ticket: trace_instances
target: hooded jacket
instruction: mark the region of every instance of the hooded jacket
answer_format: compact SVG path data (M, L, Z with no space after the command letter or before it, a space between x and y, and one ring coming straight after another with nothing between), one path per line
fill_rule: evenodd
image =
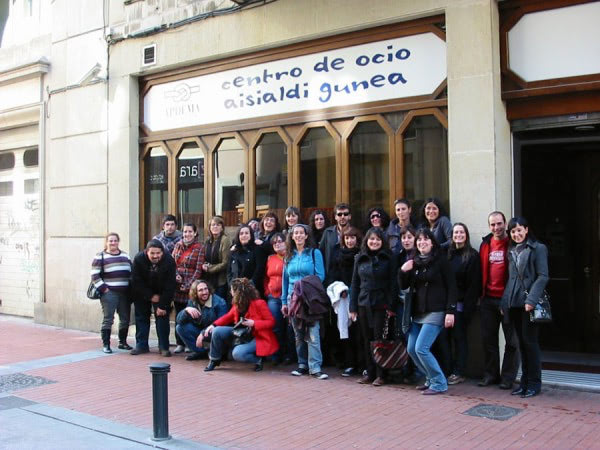
M134 300L150 302L153 295L158 294L159 298L158 307L162 309L167 309L174 298L176 283L176 265L171 255L165 252L159 262L154 266L150 261L143 249L134 257L132 272L132 288Z

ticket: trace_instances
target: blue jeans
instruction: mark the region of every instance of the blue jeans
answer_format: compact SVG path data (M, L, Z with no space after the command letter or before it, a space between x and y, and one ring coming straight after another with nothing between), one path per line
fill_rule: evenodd
M413 322L408 333L408 351L417 368L426 375L426 382L432 390L445 392L448 389L447 380L436 359L431 352L431 347L442 329L440 325L426 324L421 324Z
M279 344L279 350L273 355L273 359L277 360L281 360L281 351L284 347L283 336L283 325L284 325L282 312L281 311L282 303L280 298L276 298L269 295L267 298L267 304L269 309L275 320L275 325L273 329L275 335Z
M202 354L207 356L207 349L200 347L196 347L196 341L198 337L203 330L194 324L189 322L182 325L178 324L176 327L176 331L183 341L186 347L190 349L193 352Z
M214 328L212 334L209 355L210 359L220 361L232 342L233 338L233 326L219 326ZM234 360L242 362L258 363L260 358L256 356L256 340L254 339L248 343L235 346L232 351L232 356Z
M167 307L165 316L156 316L156 311L157 305L145 300L139 300L135 302L136 338L136 348L146 350L149 348L148 342L150 326L150 315L154 312L156 330L158 338L160 350L169 350L170 318L171 306Z
M305 331L299 327L295 319L292 322L295 334L295 342L298 361L298 366L301 368L308 368L310 373L312 374L321 372L322 359L322 355L320 343L320 325L318 321L308 328L308 343L305 339Z

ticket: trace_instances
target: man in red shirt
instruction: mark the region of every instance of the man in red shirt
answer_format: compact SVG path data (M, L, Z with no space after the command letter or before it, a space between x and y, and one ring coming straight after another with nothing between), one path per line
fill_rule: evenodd
M484 355L484 375L478 386L487 386L491 384L499 384L500 389L511 389L517 373L519 361L519 355L515 332L512 326L504 320L500 310L500 303L505 287L508 276L508 250L509 238L506 231L506 220L504 214L498 210L488 214L488 222L491 233L484 237L480 249L482 274L481 327ZM502 325L505 341L503 364L500 371L499 330L500 323Z

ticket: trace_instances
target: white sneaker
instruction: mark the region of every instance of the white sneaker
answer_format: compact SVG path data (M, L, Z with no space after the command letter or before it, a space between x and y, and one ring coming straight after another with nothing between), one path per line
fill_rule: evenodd
M311 374L312 377L317 379L322 380L328 379L328 375L326 373L319 372Z
M175 349L174 348L174 353L176 353L176 354L184 352L185 348L185 346L181 345L177 345Z

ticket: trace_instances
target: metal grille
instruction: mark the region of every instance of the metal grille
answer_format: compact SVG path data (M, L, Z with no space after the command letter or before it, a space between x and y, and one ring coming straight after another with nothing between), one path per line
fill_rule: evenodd
M495 420L499 420L504 421L509 419L520 413L523 410L515 408L497 405L484 404L480 404L467 410L462 414L478 417L482 417Z
M28 375L21 373L12 374L0 376L0 392L9 392L22 389L55 383L56 382L42 377Z

